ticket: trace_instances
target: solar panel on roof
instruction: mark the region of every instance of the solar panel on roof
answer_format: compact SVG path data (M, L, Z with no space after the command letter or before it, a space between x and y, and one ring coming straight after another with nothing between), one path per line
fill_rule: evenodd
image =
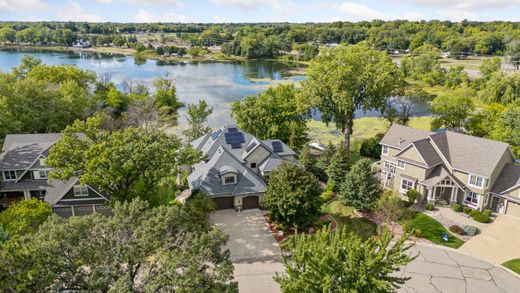
M246 149L246 152L248 152L256 146L258 144L255 142L253 142L249 144Z
M273 141L272 143L273 151L276 153L283 152L283 147L280 141Z
M241 148L241 143L231 143L232 150L233 149Z
M239 132L237 128L233 127L229 127L231 128L228 128L228 132L231 133Z

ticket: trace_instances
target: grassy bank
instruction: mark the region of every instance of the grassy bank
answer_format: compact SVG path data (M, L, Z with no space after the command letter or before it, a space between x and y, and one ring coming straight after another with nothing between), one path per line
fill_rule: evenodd
M502 264L504 267L508 268L516 273L520 275L520 258L516 258L518 259L513 259L506 262Z
M341 229L345 228L347 231L352 232L365 239L372 236L376 235L376 224L367 219L361 218L355 213L353 208L345 205L339 200L334 200L325 206L325 211L331 215L336 221L338 225L336 229Z
M426 239L436 244L445 246L453 248L457 248L461 246L464 242L454 236L442 226L439 222L423 213L416 212L411 218L401 222L400 225L409 225L412 229L418 230L416 236L422 238ZM442 238L444 234L448 234L448 241L444 241Z
M380 132L384 132L388 129L389 124L385 119L378 117L362 117L354 120L354 124L352 138L353 144L374 136ZM334 143L338 143L343 140L341 132L335 128L333 124L326 126L324 122L312 120L307 123L309 130L309 137L311 137L313 142L327 143L329 140ZM408 126L415 128L429 130L430 128L431 117L427 116L421 117L412 117Z

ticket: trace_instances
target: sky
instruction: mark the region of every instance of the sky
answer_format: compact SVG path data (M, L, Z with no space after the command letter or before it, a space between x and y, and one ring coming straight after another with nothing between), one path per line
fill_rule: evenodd
M389 20L399 19L418 20L445 20L460 21L464 19L483 21L501 20L512 21L520 21L520 0L393 0L381 1L369 0L363 1L319 0L129 0L0 0L0 21L60 21L119 22L194 22L211 23L234 22L312 22L355 21L376 19Z

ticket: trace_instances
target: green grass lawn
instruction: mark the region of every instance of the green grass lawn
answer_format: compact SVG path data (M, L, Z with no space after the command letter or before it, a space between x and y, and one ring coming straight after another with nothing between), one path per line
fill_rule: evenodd
M371 221L367 219L361 218L355 214L354 209L351 207L345 206L342 202L338 200L334 200L328 204L324 207L325 211L331 215L336 221L338 225L336 229L341 229L345 228L348 231L356 233L359 236L366 239L371 236L376 235L376 224Z
M506 262L502 264L504 267L508 268L516 273L520 275L520 258L516 258L518 259L513 259Z
M457 248L461 246L464 242L454 236L442 226L439 222L432 218L420 212L416 212L410 219L401 222L401 224L408 223L415 229L420 229L420 237L428 240L436 244L445 246L453 248ZM446 232L449 237L449 241L445 242L442 237Z

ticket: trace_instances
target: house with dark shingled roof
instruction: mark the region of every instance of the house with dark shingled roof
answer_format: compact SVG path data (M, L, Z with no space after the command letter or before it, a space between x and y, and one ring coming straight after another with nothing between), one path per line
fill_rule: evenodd
M266 191L266 183L271 172L284 163L297 163L296 154L289 146L279 140L260 140L235 126L225 126L193 141L192 146L206 154L206 160L191 166L191 173L188 177L189 186L191 190L197 189L209 195L215 202L218 209L245 209L258 208Z
M479 210L486 208L502 213L520 217L520 166L515 165L515 159L510 147L507 143L472 136L450 131L431 132L394 124L390 128L380 142L382 150L381 160L379 164L382 184L386 188L392 189L404 195L408 190L413 189L417 190L421 196L419 200L423 202L433 202L458 203Z
M58 133L50 133L46 134L10 134L6 136L0 156L0 170L2 174L0 188L0 204L6 208L11 202L25 199L38 198L45 201L51 205L55 213L65 217L95 213L111 214L111 209L105 204L110 200L110 196L89 185L80 185L78 178L73 177L66 181L57 180L49 181L48 174L51 169L45 162L51 148L62 136Z

